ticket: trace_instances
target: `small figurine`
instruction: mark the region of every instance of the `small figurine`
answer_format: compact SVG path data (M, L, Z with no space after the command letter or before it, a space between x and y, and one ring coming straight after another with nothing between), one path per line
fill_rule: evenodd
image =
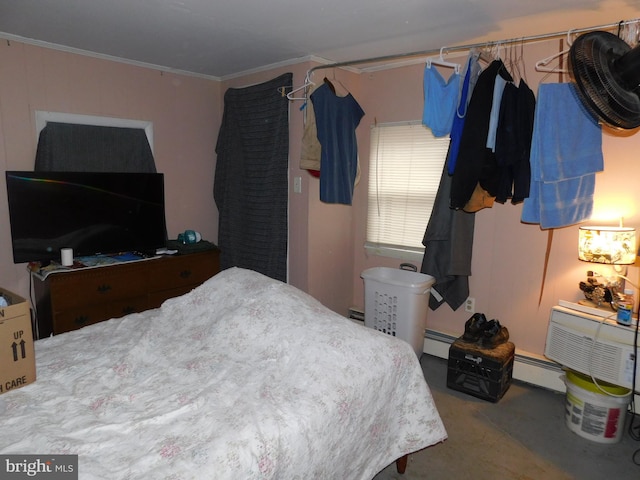
M598 282L592 271L587 271L587 282L581 281L579 285L580 290L584 292L585 298L591 301L598 306L601 306L605 303L616 311L616 287L613 285L606 285Z

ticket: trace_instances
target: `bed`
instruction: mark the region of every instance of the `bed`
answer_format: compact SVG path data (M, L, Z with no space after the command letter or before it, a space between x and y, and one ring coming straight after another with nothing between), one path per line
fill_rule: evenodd
M114 319L36 342L37 381L0 396L0 454L78 454L79 479L370 479L397 459L445 440L447 435L413 349L408 343L354 323L324 307L312 297L291 286L245 269L229 268L184 296L168 300L158 309Z

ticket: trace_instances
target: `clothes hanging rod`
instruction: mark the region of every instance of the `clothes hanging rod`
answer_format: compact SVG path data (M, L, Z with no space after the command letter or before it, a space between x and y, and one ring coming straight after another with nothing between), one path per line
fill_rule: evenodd
M634 24L640 22L640 19L634 19L620 22L558 32L529 36L508 39L506 40L479 42L472 44L460 45L448 47L443 47L445 52L470 50L476 48L511 44L542 40L553 38L562 37L574 33L581 33L599 30L604 30ZM316 70L372 63L375 63L412 57L433 55L441 52L441 48L428 50L399 54L360 59L315 66L308 70L307 75L307 79Z

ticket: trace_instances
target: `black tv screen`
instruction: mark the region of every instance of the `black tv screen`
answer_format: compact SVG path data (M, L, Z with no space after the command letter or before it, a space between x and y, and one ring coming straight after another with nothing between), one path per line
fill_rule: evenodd
M164 175L159 173L107 173L6 171L6 179L14 263L60 260L60 248L73 248L74 256L83 256L124 252L138 252L144 254L154 254L156 249L166 245L166 233L164 191Z

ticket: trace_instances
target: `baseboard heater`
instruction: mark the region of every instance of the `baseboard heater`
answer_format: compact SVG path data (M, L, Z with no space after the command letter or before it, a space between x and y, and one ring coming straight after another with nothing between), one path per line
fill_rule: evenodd
M352 306L349 310L349 318L358 322L360 322L364 323L364 312Z
M528 352L521 351L516 348L513 371L513 378L536 386L564 393L566 389L565 384L562 378L563 372L560 365L541 356L537 356ZM424 348L425 353L441 358L448 359L450 345L458 338L452 335L437 331L427 329L425 337Z
M562 378L563 374L562 366L542 356L535 355L528 352L520 351L516 348L513 372L513 378L536 386L564 393L567 389ZM439 358L448 359L450 345L456 340L456 336L433 330L426 329L423 352ZM364 322L364 311L352 306L349 310L349 318L357 322Z

